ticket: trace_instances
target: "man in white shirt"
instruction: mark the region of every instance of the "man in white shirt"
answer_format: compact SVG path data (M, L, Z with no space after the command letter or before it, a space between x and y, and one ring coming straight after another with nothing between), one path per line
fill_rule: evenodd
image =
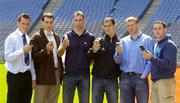
M29 103L31 102L32 90L32 86L33 88L36 84L35 79L36 81L36 77L33 62L31 58L31 50L33 46L29 44L30 40L30 38L27 34L28 30L29 32L30 25L30 21L31 19L29 15L25 13L21 13L18 18L17 24L18 28L12 33L9 35L5 41L4 48L5 46L5 59L6 61L5 66L7 69L8 70L7 75L7 84L8 88L7 99L7 103Z

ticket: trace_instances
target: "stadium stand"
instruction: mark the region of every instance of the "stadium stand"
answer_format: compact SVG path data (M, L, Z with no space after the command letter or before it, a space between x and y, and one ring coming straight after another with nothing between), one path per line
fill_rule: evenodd
M63 5L55 12L56 22L56 26L55 28L58 33L63 34L72 28L72 22L71 24L72 18L73 11L74 12L78 10L82 10L85 13L86 17L86 26L87 30L95 34L95 35L99 35L102 31L101 30L101 26L103 18L109 14L110 8L112 8L113 4L114 3L110 0L80 0L76 2L73 1L75 0L64 0Z
M135 16L139 18L141 18L145 12L148 8L152 1L152 0L129 0L113 0L115 1L109 0L85 0L87 1L80 0L75 2L72 0L66 0L62 3L64 4L55 12L56 22L55 26L55 30L61 34L65 34L64 33L72 28L71 20L72 18L72 13L77 10L81 10L85 13L86 17L86 21L87 21L86 25L86 29L91 32L96 36L97 36L101 35L102 31L102 20L103 20L105 16L111 16L115 18L117 22L117 35L118 33L121 38L127 32L124 26L123 21L123 20L129 16Z
M125 37L123 36L127 35L127 32L123 23L126 18L130 16L134 16L138 18L139 19L141 19L149 7L152 2L152 0L127 0L129 1L125 0L119 0L114 6L113 8L114 10L110 15L117 20L117 34L120 34L120 37Z
M159 5L152 15L149 17L148 21L142 31L147 34L152 35L150 36L154 37L153 34L152 28L153 22L157 20L161 20L167 23L168 27L168 33L172 35L173 39L172 37L173 40L177 46L178 50L177 58L178 62L177 60L178 65L180 65L180 40L179 42L180 36L179 37L180 31L180 29L179 31L180 25L180 0L174 0L173 2L169 0L160 0L160 4Z
M170 28L170 31L168 32L172 33L172 32L176 34L174 35L178 34L174 32L180 32L175 28L173 27L171 28L171 24L173 26L178 26L176 22L180 16L180 2L179 0L175 0L172 2L168 0L160 0L160 3L158 7L151 16L150 16L148 21L146 25L143 29L142 31L150 35L154 34L152 32L152 25L154 21L159 20L165 21L171 29Z
M0 43L1 47L0 46L0 51L3 51L3 47L4 41L9 34L16 29L17 16L21 13L24 12L29 13L29 14L32 18L32 23L31 27L33 27L39 19L42 13L44 8L45 8L49 1L50 0L0 0L0 25L0 39L1 39Z

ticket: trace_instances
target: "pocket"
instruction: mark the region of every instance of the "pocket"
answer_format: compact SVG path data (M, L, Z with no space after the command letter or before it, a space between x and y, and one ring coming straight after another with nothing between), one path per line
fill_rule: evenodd
M176 83L174 78L172 79L164 79L160 80L160 84L158 88L159 88L160 95L161 93L165 99L166 98L174 97L176 93L175 94L176 90Z

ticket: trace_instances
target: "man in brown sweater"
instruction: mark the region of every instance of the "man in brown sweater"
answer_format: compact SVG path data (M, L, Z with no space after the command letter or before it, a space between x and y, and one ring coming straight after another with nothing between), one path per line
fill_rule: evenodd
M37 77L37 84L35 88L34 103L57 103L58 101L59 92L60 88L60 85L62 81L63 71L63 66L61 56L60 58L57 54L57 48L59 47L60 43L60 39L53 30L54 16L50 13L44 13L44 14L41 19L42 27L38 32L34 34L32 39L31 42L33 45L32 51L32 55L34 62L35 69Z

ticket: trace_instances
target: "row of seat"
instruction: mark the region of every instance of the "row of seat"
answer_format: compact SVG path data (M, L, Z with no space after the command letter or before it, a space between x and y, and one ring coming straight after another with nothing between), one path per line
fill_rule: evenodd
M61 30L62 34L68 30L65 28L72 28L71 19L72 21L72 16L73 12L78 11L76 10L81 10L85 13L86 17L86 29L91 32L97 36L97 34L101 34L102 32L102 22L105 16L112 16L116 21L118 26L117 28L117 32L120 37L125 34L127 33L127 32L122 22L124 22L123 20L127 17L132 15L137 17L140 18L145 12L149 6L151 4L152 0L85 0L81 0L74 2L74 0L66 0L62 3L64 4L55 12L55 17L56 23L55 30Z
M180 35L179 27L180 29L180 5L179 7L180 3L180 0L172 0L174 1L166 0L161 0L159 5L155 11L149 18L145 26L142 31L146 33L147 34L152 35L150 36L154 37L152 29L153 22L157 20L161 20L167 23L168 27L169 28L168 33L172 34L173 38L173 39L175 42L178 48L180 48L179 45L180 47L180 43L179 41L180 37L179 33Z
M31 22L32 20L31 27L33 27L35 25L40 18L41 14L42 14L44 9L47 5L49 2L49 0L0 0L0 25L0 36L1 40L0 45L4 45L4 41L9 34L13 32L16 28L17 18L20 13L24 12L28 13L31 17ZM4 46L1 46L0 49L0 51L3 51Z

